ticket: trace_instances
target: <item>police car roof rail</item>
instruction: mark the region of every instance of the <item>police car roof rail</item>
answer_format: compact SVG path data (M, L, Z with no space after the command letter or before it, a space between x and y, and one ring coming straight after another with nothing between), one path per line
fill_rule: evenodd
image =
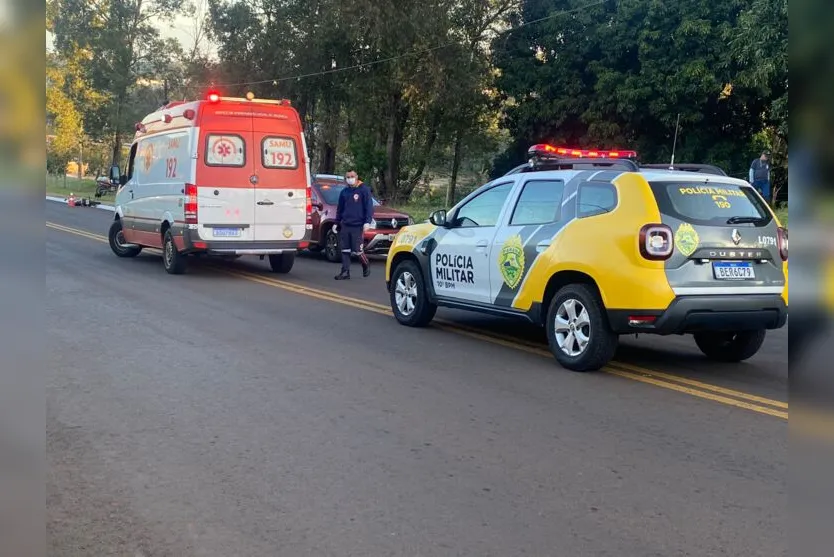
M727 176L726 172L720 168L714 165L686 163L670 165L671 164L655 163L651 164L641 164L640 168L644 169L693 172L707 174L723 176Z
M639 165L634 161L627 158L590 158L570 157L566 158L546 157L535 157L530 160L528 164L523 167L518 167L510 173L523 172L538 172L552 170L570 170L588 168L600 168L622 170L631 172L635 172L639 171Z

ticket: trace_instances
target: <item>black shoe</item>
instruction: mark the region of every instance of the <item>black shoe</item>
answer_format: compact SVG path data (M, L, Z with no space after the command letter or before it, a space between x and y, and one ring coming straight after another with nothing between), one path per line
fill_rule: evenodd
M350 280L350 274L349 272L342 271L339 275L335 276L335 280Z
M370 265L366 265L362 267L363 273L363 277L367 278L368 277L370 276L371 272L371 270Z

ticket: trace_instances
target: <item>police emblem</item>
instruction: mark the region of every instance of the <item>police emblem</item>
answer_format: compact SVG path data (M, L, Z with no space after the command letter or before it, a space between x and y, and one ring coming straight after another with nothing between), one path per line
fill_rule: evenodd
M524 248L520 235L516 234L507 239L504 243L500 251L498 261L499 268L504 281L510 289L514 289L520 284L525 266Z
M684 256L688 257L694 253L698 246L700 241L697 231L689 223L682 223L676 231L674 241L677 248Z

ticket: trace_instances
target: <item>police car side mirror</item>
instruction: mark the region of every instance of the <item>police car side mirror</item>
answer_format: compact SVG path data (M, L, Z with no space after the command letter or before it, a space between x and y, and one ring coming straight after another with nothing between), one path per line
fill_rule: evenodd
M434 212L430 215L429 220L433 225L440 227L448 227L447 218L447 214L446 210L439 210Z

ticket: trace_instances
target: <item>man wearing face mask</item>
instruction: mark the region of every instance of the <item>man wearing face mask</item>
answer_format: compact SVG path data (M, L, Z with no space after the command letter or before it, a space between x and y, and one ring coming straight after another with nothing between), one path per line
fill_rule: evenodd
M345 176L348 186L341 191L338 201L336 218L333 230L340 235L342 266L340 273L334 278L338 280L350 280L351 255L355 254L359 257L362 267L364 277L368 277L370 273L370 263L364 252L364 231L368 229L373 218L373 203L371 191L366 185L359 180L355 170L350 170Z

